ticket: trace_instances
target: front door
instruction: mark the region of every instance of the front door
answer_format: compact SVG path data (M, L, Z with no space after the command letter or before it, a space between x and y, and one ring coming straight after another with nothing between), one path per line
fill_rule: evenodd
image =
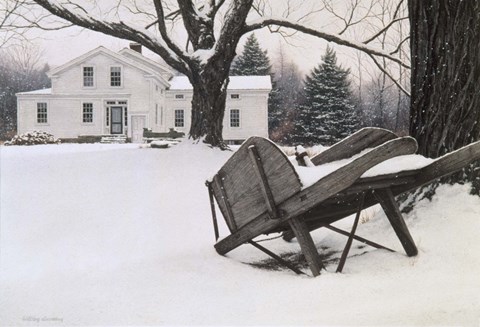
M122 116L123 108L121 107L111 107L111 118L112 116L111 123L111 134L122 134L123 132L123 114Z
M135 143L142 143L143 141L143 130L146 126L146 117L144 116L133 116L131 117L132 135L132 142Z

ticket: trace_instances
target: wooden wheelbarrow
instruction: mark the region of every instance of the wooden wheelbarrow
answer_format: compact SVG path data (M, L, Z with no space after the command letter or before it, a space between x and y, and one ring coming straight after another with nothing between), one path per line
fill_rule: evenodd
M480 141L413 169L390 171L371 176L366 172L387 160L392 159L387 166L396 166L395 160L416 153L417 142L412 137L399 137L390 131L374 128L365 128L310 159L315 167L301 169L325 169L324 175L311 185L304 185L293 164L277 146L269 140L258 137L249 138L232 156L211 180L207 181L217 242L214 247L221 256L245 243L250 243L283 263L296 272L300 271L252 240L262 234L284 232L284 239L296 237L313 275L318 276L323 266L309 231L324 227L349 236L337 271L342 271L353 238L379 248L384 247L354 235L361 210L379 203L384 211L408 256L415 256L418 250L393 197L419 187L441 177L451 174L480 159ZM216 221L214 198L217 203L230 231L230 235L218 241L218 229ZM342 231L330 224L357 212L351 232Z

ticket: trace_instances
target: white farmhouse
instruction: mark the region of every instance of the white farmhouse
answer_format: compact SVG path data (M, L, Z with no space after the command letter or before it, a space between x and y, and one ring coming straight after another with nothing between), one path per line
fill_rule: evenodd
M61 66L51 70L48 74L52 81L52 88L17 94L18 121L17 130L19 134L35 130L47 131L60 139L75 139L82 136L124 135L134 142L142 142L144 128L148 128L155 132L167 132L172 128L188 135L191 121L191 102L193 89L186 76L175 76L170 69L143 56L139 47L134 45L115 53L103 47L99 47ZM253 135L268 137L267 110L268 97L271 87L270 76L232 76L230 80L227 97L223 136L226 141L232 143L241 141Z

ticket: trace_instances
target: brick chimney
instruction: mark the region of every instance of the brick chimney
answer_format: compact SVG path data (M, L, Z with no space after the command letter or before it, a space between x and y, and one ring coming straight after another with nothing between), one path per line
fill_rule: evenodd
M139 53L142 54L142 45L138 43L130 43L129 45L130 49Z

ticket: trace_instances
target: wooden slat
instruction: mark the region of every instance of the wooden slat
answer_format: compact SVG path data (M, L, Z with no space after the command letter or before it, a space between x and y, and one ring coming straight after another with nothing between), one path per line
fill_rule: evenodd
M377 190L373 193L377 196L378 200L381 205L395 232L400 241L408 256L414 256L418 254L418 251L413 239L406 225L398 206L395 201L392 191L389 189L381 189Z
M219 235L218 223L217 220L215 208L215 204L213 192L212 188L211 183L207 182L206 185L208 189L209 195L210 205L211 209L212 219L214 229L215 241L218 241Z
M234 219L233 215L223 183L221 175L217 174L214 178L214 182L216 186L216 187L219 191L219 197L217 198L217 202L221 202L223 207L225 208L225 213L224 213L227 224L231 231L233 232L237 230L237 226Z
M335 144L326 150L311 158L311 160L315 165L319 165L343 159L349 158L368 148L373 148L398 137L397 135L388 130L377 128L364 128Z
M280 215L277 209L272 192L270 188L269 184L264 168L261 158L256 147L253 145L248 148L249 150L250 158L253 164L255 172L257 173L258 181L259 184L270 215L272 219L277 219Z
M314 243L305 223L301 217L295 217L287 221L289 224L299 244L311 271L314 277L319 275L323 265L322 261L321 261Z
M296 217L308 211L325 200L347 188L351 185L366 171L379 163L396 156L415 153L417 146L416 141L410 137L405 137L389 141L373 149L364 155L356 159L321 179L313 185L301 191L294 194L287 200L277 205L283 214L281 218L276 220L266 220L267 215L263 213L242 227L236 232L220 241L215 246L218 253L224 254L251 239L265 232L273 229L277 226L291 218Z

